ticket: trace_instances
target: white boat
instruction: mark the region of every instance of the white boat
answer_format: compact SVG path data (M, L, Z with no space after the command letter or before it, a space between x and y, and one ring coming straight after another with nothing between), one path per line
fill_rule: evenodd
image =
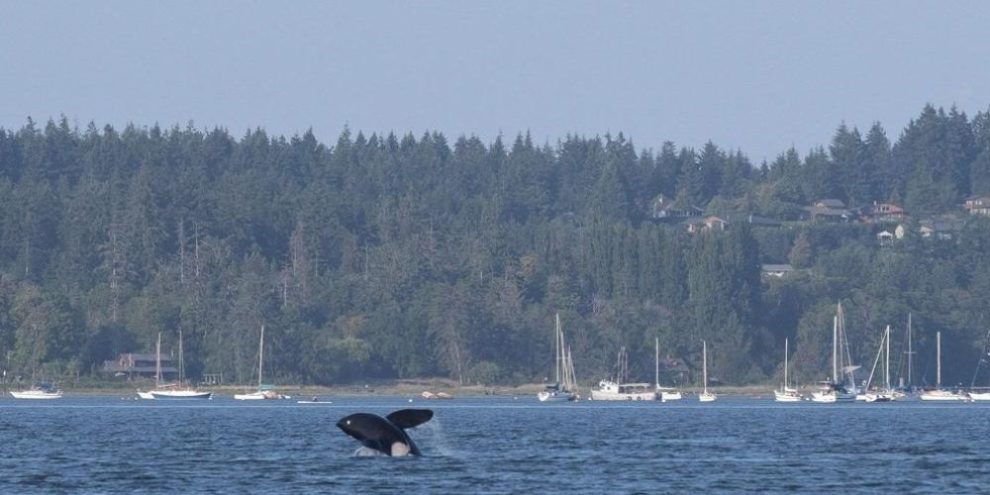
M564 402L577 400L576 378L574 374L573 362L570 355L570 349L565 346L559 312L555 316L555 341L554 345L555 353L555 383L546 386L544 390L538 393L537 397L540 402Z
M62 392L49 386L42 385L27 390L17 391L10 391L10 394L16 399L24 399L43 400L58 399L62 397Z
M890 355L890 327L888 324L880 344L877 355L875 360L865 387L865 392L857 395L856 400L861 400L870 403L881 402L890 402L896 399L895 391L891 388L889 367ZM882 388L871 389L872 381L881 355L885 355L884 366L884 384Z
M265 328L262 324L260 332L259 354L258 371L258 389L253 392L233 395L235 400L273 400L286 399L291 398L269 389L265 389L262 383L264 347L264 332Z
M184 384L183 340L181 328L179 334L179 383L160 387L156 387L156 389L149 392L153 399L158 400L185 400L212 399L212 392L208 391L200 391L188 386ZM159 336L159 342L157 350L159 363L158 367L160 373L160 333Z
M936 388L932 390L928 390L923 392L920 397L922 401L967 401L971 397L952 391L941 389L941 343L940 332L937 332L937 373Z
M659 382L659 339L655 337L655 387L656 399L664 402L669 401L680 400L682 399L682 395L679 389L672 387L661 386Z
M785 352L784 375L783 385L781 389L774 391L774 400L777 402L800 402L802 398L801 397L797 390L788 386L788 341L785 337Z
M628 374L628 355L624 345L618 353L616 375L614 380L610 379L601 380L596 388L591 390L591 400L602 401L632 401L655 400L659 397L652 384L646 383L627 383L623 381Z
M972 392L972 391L968 393L970 400L975 401L990 401L990 392Z
M212 392L206 391L201 391L190 388L177 388L172 390L155 390L151 392L152 397L157 400L173 400L196 399L212 399Z
M703 341L703 390L701 394L699 394L699 402L712 402L717 400L717 395L708 391L707 386L707 346L705 341Z
M817 403L854 402L858 392L855 386L853 372L860 367L853 365L844 328L844 318L841 303L837 307L837 313L833 320L833 341L832 364L832 375L830 380L821 383L819 390L812 393L811 400Z

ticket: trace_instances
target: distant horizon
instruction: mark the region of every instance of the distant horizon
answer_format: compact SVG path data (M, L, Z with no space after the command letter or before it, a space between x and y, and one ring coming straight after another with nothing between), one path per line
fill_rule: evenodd
M670 140L662 140L656 145L643 145L635 137L624 131L606 132L592 134L571 132L555 137L548 136L540 139L532 135L531 130L522 130L510 134L500 133L494 136L484 136L478 133L449 133L439 129L428 129L417 131L384 131L357 129L347 124L342 125L336 134L324 135L311 127L289 133L275 132L262 126L248 127L238 131L229 126L220 124L200 125L193 120L166 125L158 121L151 124L128 122L122 125L108 122L100 123L92 118L84 124L80 120L61 114L57 117L48 117L42 120L30 115L25 117L24 122L18 127L6 127L0 123L0 130L16 131L26 126L29 118L38 126L45 126L49 122L59 123L64 117L73 130L84 131L92 124L101 132L108 124L116 130L127 129L130 125L137 129L149 130L157 126L161 130L186 129L190 128L203 132L220 129L239 140L251 132L262 131L270 138L290 139L303 136L310 131L321 144L332 147L335 141L347 130L353 137L362 134L367 137L395 135L399 137L412 136L418 139L426 133L438 133L452 140L477 138L487 145L491 145L500 137L505 143L510 143L518 137L529 134L535 144L552 146L571 137L589 139L621 136L633 144L638 152L651 151L656 153L665 142L672 142L677 149L698 150L710 141L723 151L740 153L749 160L754 169L760 167L764 160L769 164L793 148L802 157L821 147L827 151L835 130L844 124L851 130L856 128L862 135L879 120L875 120L864 126L840 122L835 124L832 134L826 139L805 149L800 149L793 146L785 148L766 158L755 159L745 146L727 147L711 138L696 144L685 144ZM918 114L928 105L938 110L950 111L954 107L970 121L977 113L990 113L990 104L984 109L978 109L972 112L961 109L954 105L946 107L929 102L921 105L917 110ZM879 122L891 144L895 143L902 132L918 115L911 117L893 133L889 126Z

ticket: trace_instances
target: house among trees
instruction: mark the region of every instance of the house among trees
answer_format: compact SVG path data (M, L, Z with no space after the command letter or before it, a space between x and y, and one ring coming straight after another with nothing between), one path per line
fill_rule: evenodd
M783 278L793 273L796 271L792 265L788 264L763 264L761 267L761 272L764 278Z
M964 207L971 215L979 215L990 216L990 196L981 196L977 197L973 197L966 200Z
M694 219L687 222L687 231L692 234L704 231L725 231L729 223L725 220L716 216L711 216L701 219Z
M114 376L125 376L129 379L140 377L154 378L156 373L156 354L123 353L115 360L110 360L104 361L102 372ZM173 365L172 358L164 355L161 358L161 371L164 379L169 379L177 377L178 373L177 368Z
M823 199L817 201L811 206L803 208L802 220L811 221L818 221L840 223L851 222L855 215L845 205L841 200L835 199Z
M700 217L703 213L702 209L694 206L682 207L677 206L674 201L660 194L651 202L651 217L656 220L677 219Z
M920 221L917 233L921 237L925 239L944 240L952 240L959 229L958 221L944 218L926 219ZM899 224L893 233L897 239L902 239L906 236L909 226L905 224Z
M907 216L906 211L900 206L890 203L879 203L875 202L872 206L867 208L866 215L868 221L873 223L894 222L902 222Z

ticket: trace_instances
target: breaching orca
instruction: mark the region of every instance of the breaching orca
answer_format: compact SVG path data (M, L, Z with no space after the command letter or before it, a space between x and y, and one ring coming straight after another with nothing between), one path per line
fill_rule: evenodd
M421 455L419 449L404 430L415 427L429 421L433 415L432 410L422 409L404 409L393 412L385 418L369 413L356 413L343 418L337 422L337 427L366 447L383 453L390 456Z

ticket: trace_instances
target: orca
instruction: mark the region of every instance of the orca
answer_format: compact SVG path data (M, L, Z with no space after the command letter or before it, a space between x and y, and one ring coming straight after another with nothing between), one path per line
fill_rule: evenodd
M391 413L385 418L369 413L357 413L344 417L337 422L337 427L366 447L383 453L390 456L422 455L418 448L405 431L427 422L433 417L433 411L426 409L403 409Z

